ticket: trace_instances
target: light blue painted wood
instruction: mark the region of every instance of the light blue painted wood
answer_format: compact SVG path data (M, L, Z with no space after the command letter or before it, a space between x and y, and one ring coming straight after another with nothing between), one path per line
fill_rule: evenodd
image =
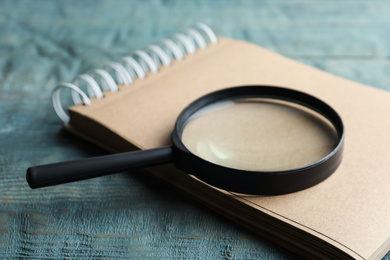
M390 54L390 1L287 1L107 1L13 1L1 0L0 5L0 259L26 258L41 259L47 258L70 259L86 258L95 259L134 258L169 259L300 259L300 257L257 236L161 184L137 173L123 173L91 180L32 191L25 182L25 169L32 165L104 154L105 152L86 142L59 130L61 124L51 108L50 92L57 83L69 81L75 76L185 28L198 20L210 24L218 35L250 41L287 56L346 78L390 90L390 64L388 58ZM390 260L390 253L383 259Z

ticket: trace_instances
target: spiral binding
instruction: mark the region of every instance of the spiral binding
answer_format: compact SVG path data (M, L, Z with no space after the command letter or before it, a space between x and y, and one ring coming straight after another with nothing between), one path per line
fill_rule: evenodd
M128 56L123 57L117 62L112 62L108 64L101 69L96 69L87 74L78 75L71 83L64 83L57 86L52 93L52 101L54 109L57 115L64 123L68 123L70 119L61 104L60 93L60 89L70 89L72 98L74 104L78 104L83 103L87 106L91 104L90 98L94 97L98 99L104 98L103 92L107 91L118 92L117 84L122 84L127 86L133 84L133 78L144 79L147 72L157 73L160 66L167 67L171 65L172 60L182 60L185 54L193 55L197 49L205 49L208 41L212 44L217 44L217 39L213 31L206 25L202 23L197 23L192 28L188 28L185 32L175 34L156 43L148 46L142 50L137 50ZM86 83L87 89L87 94L78 86L82 82ZM113 72L114 77L110 75L109 71ZM100 84L97 83L100 78Z

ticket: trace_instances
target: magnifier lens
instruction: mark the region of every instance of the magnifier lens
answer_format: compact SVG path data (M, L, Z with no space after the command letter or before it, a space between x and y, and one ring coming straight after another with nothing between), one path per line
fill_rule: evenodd
M318 113L306 107L290 102L273 99L259 98L243 98L229 101L223 101L203 108L190 117L182 133L182 141L189 151L207 161L223 166L236 169L254 171L278 171L289 170L306 166L321 160L335 149L338 143L338 135L333 125L324 117Z

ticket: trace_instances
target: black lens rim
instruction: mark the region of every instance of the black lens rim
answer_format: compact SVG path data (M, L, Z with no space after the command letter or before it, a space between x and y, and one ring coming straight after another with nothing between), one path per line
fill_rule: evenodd
M196 100L189 105L182 111L177 120L172 135L173 150L175 154L175 166L186 173L191 174L203 181L213 186L229 191L246 194L261 195L280 195L294 192L309 188L321 182L327 178L337 169L341 162L345 136L345 132L344 125L340 116L334 109L324 102L317 98L308 94L298 91L282 87L262 85L251 85L228 88L213 92L202 97ZM316 162L303 167L293 169L278 171L250 171L231 168L215 164L193 154L187 149L181 140L181 135L186 124L193 114L208 105L226 100L232 100L242 98L252 98L258 97L282 100L302 105L322 115L330 121L335 128L338 136L338 143L334 150L322 159Z

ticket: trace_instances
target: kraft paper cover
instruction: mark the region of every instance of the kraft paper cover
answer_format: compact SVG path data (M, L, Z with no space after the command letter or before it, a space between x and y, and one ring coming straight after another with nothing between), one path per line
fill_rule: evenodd
M177 117L183 108L198 97L218 89L234 86L260 84L281 86L302 91L317 97L332 106L342 117L346 130L344 157L340 166L332 176L320 184L306 190L282 196L252 196L235 194L213 188L190 176L179 172L171 166L150 169L151 174L174 186L219 212L279 243L307 257L325 257L331 247L340 252L339 257L355 259L380 259L390 248L390 136L388 132L390 128L390 93L343 79L301 64L251 44L231 39L219 39L218 44L185 57L183 61L174 62L170 67L161 68L157 74L149 74L145 80L136 80L132 86L120 86L120 91L116 93L105 92L105 98L100 100L92 99L92 106L77 105L69 109L71 120L67 128L112 150L121 151L138 148L143 149L159 147L170 144L170 135Z

